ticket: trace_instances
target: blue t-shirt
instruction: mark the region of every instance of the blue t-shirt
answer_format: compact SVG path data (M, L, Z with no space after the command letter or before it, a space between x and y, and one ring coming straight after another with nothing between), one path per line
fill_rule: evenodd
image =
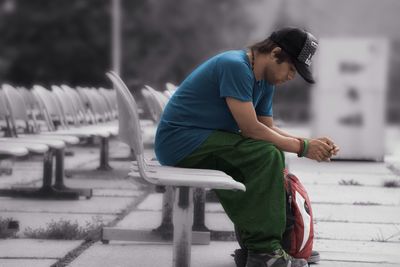
M246 102L252 102L257 115L264 116L272 116L272 100L275 88L264 80L256 82L245 50L233 50L216 55L199 66L185 79L171 98L166 106L157 129L155 141L155 152L160 164L173 166L190 154L205 141L213 131L220 130L239 133L239 128L230 111L224 97L231 97Z

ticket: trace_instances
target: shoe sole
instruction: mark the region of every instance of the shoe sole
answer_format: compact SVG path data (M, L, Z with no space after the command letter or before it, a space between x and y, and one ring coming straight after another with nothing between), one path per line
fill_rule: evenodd
M307 261L309 264L314 264L320 261L320 256L319 254L317 255L313 255L308 258Z

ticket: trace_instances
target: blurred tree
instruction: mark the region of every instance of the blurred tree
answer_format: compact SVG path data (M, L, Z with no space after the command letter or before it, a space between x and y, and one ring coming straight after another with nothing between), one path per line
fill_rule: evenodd
M109 0L86 1L78 0L54 0L18 1L14 0L14 9L10 12L5 12L0 18L0 67L2 80L16 84L29 86L35 83L40 83L46 85L57 83L67 83L73 85L86 85L95 86L105 83L104 72L110 64L109 53L110 47L109 36L110 32L109 5Z
M46 85L54 83L67 83L71 85L85 85L96 86L105 84L105 71L110 70L110 0L39 0L33 1L11 0L0 0L0 34L0 77L4 81L27 86L37 83ZM150 0L129 1L123 2L123 69L124 78L135 81L140 84L146 83L161 85L167 81L180 82L187 73L205 58L220 50L232 47L241 47L247 40L249 25L244 7L245 3L239 0L166 0L162 1ZM13 8L10 12L1 12L9 9L10 1Z
M208 57L222 50L232 48L242 48L247 42L251 27L249 14L245 10L246 2L238 0L166 0L162 1L152 0L142 1L124 1L124 37L123 48L124 62L122 71L126 77L136 78L136 83L152 83L162 90L166 80L179 84L190 71Z

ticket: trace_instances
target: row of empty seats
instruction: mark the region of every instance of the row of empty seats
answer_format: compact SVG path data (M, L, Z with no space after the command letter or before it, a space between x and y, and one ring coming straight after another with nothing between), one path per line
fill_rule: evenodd
M3 84L0 89L0 125L4 132L0 138L0 154L2 158L14 156L21 156L31 153L43 155L43 183L41 188L17 188L0 190L0 195L19 196L45 198L69 198L76 199L80 196L91 197L92 193L90 189L75 189L67 188L64 184L64 156L66 147L79 144L83 140L97 138L101 140L100 159L99 169L106 170L110 169L108 162L108 142L109 138L116 135L118 131L117 121L118 113L115 92L109 89L81 88L73 89L67 85L54 86L49 90L36 84L31 90L24 88L16 88L8 84ZM55 180L53 185L52 178L53 160L55 156Z

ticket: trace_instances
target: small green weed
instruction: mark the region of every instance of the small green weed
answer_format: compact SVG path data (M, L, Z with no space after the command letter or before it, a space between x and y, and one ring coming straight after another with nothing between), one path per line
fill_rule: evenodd
M100 228L104 225L102 221L97 216L90 222L86 222L86 225L83 227L79 225L76 221L72 222L68 220L62 219L58 221L53 220L44 228L33 229L29 227L25 228L24 234L26 237L36 239L51 239L74 240L80 240L84 239L88 241L96 239L100 233Z
M384 181L383 186L389 188L399 188L400 186L400 180L386 180L388 181Z
M362 186L362 184L357 181L353 180L354 179L348 180L341 179L343 180L339 181L339 185L343 185L358 186Z
M0 238L3 239L16 237L16 233L20 230L19 229L18 221L17 221L12 218L4 218L0 217Z

